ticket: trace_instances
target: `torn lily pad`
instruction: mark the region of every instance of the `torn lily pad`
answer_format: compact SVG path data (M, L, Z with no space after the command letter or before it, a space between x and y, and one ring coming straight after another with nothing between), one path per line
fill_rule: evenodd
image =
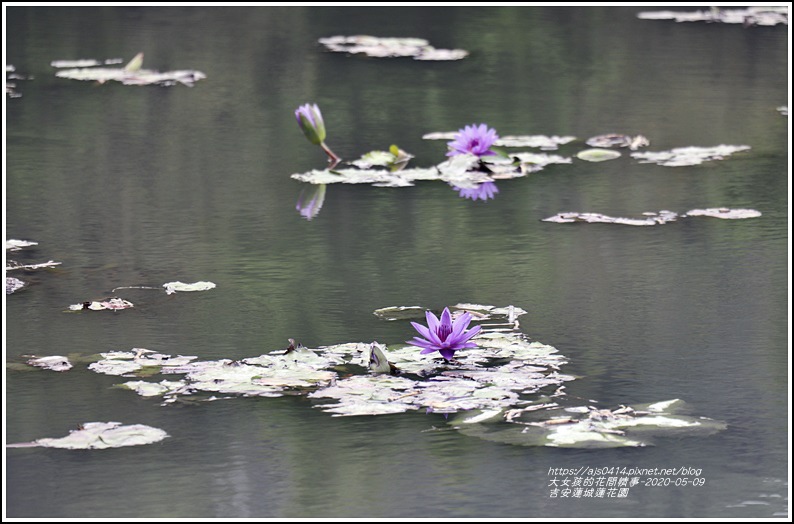
M171 86L180 84L192 87L197 81L207 78L205 74L199 71L189 70L179 70L164 72L142 69L143 53L138 53L125 67L117 68L95 67L85 67L56 71L56 77L85 81L92 81L102 84L109 81L117 81L125 85L150 85Z
M68 449L105 449L150 444L161 441L169 436L166 432L160 429L140 424L124 425L118 422L90 422L82 424L77 430L72 430L68 436L60 438L41 438L28 443L10 444L6 447L14 448L19 447L44 447Z
M444 49L437 49L430 45L429 41L419 38L378 37L366 35L355 35L353 36L335 36L318 39L320 43L329 51L350 54L363 54L370 57L380 58L391 57L411 57L415 60L441 61L446 60L459 60L468 56L469 52L459 49L448 50Z
M62 372L67 371L73 367L68 358L63 356L47 356L45 357L34 357L27 360L27 364L33 366L53 371Z
M788 8L784 6L772 6L766 7L756 6L743 9L724 9L713 6L710 10L687 11L647 11L638 13L637 18L648 20L673 20L677 22L695 22L741 24L746 27L755 25L760 26L773 26L779 24L788 25Z
M17 291L23 288L27 284L21 280L14 277L6 277L6 295L12 294Z
M590 162L599 162L611 160L618 158L622 155L620 152L608 149L594 148L581 151L576 155L577 158Z
M582 222L587 223L612 223L636 226L652 226L676 221L679 215L671 211L664 210L657 212L644 212L645 218L635 218L613 217L598 213L564 212L541 220L545 222L568 223Z
M751 209L710 208L709 208L707 209L696 209L688 211L684 216L705 216L724 219L739 219L756 218L762 216L761 212Z
M686 407L682 400L673 400L642 405L634 407L622 406L614 410L600 409L592 405L565 407L547 400L522 408L509 410L496 414L490 412L477 418L477 413L456 417L448 423L465 435L478 437L486 440L524 446L539 446L583 448L641 447L653 444L652 437L671 436L706 436L725 429L725 423L704 417L694 417L682 414Z
M616 134L612 133L589 138L586 142L587 145L595 148L626 147L632 150L634 150L650 145L650 143L647 138L641 135L638 135L634 137L622 134Z
M126 300L116 297L107 298L95 301L88 301L81 303L68 306L70 311L77 311L86 309L91 310L117 310L128 309L134 307L132 303Z
M201 281L188 284L177 281L163 284L164 287L167 294L172 294L176 292L203 291L215 288L217 284L207 281Z
M639 152L631 153L631 156L640 160L640 163L652 163L663 166L673 167L698 165L704 162L716 160L721 160L737 152L743 151L751 149L750 146L742 145L737 146L729 145L719 145L712 147L698 147L696 146L677 148L668 151L652 152Z

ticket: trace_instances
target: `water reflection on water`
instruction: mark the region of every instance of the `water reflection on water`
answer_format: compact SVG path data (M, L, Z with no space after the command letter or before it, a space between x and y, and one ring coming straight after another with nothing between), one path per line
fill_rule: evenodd
M310 347L353 341L397 343L410 337L410 324L378 320L375 308L414 304L435 310L460 302L521 306L529 312L520 325L531 338L557 347L570 361L564 371L578 376L565 393L609 407L682 397L700 414L727 422L728 430L707 438L659 439L655 448L589 451L509 446L449 432L438 413L334 419L301 398L244 398L169 407L112 386L120 380L76 367L67 373L6 371L6 430L9 443L61 436L84 421L116 421L161 427L171 435L163 444L92 452L39 449L7 450L7 512L12 517L766 517L787 509L787 332L788 120L776 110L788 98L786 28L686 24L636 19L636 8L281 8L8 7L8 62L35 79L17 85L21 97L6 100L7 237L39 241L30 258L62 261L57 270L29 275L32 285L6 298L6 360L19 363L22 355L69 354L144 347L165 353L237 359L283 348L290 337ZM326 189L300 184L288 175L324 167L325 155L310 145L295 124L294 109L309 99L320 104L334 151L347 159L397 143L422 167L444 159L445 144L421 136L482 121L505 135L575 135L580 140L560 146L559 155L574 156L587 137L609 133L647 136L655 152L689 145L748 144L752 150L701 166L674 168L637 164L626 155L610 162L553 165L522 178L500 181L498 197L476 206L437 180L398 189L337 184ZM702 468L707 482L700 490L668 487L636 489L625 500L550 498L549 468L618 466ZM198 69L208 76L193 87L98 86L54 77L51 60L132 56L141 50L156 69ZM427 37L436 47L470 50L465 60L435 63L324 53L316 39L340 33ZM685 210L710 207L757 208L763 217L732 222L705 217L645 229L609 224L551 224L540 220L568 210L631 217L650 210ZM116 287L177 282L215 281L217 289L176 297L129 289L130 310L64 313L69 304L105 295Z

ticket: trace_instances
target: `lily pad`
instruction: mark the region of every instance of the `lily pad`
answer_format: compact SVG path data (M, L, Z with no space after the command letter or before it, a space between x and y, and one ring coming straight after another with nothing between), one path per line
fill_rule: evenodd
M586 144L596 148L621 147L626 147L633 150L650 145L650 143L647 138L641 135L638 135L634 137L622 134L606 134L589 138L586 142Z
M746 27L755 25L762 26L773 26L779 24L788 25L788 8L784 6L777 6L763 7L757 6L744 9L722 9L714 6L710 10L688 11L683 12L677 11L647 11L638 13L638 18L649 20L674 20L678 22L701 22L714 23L741 24Z
M588 223L612 223L636 226L652 226L676 221L679 217L678 214L671 211L664 210L657 212L644 212L645 218L635 218L613 217L598 213L564 212L541 220L546 222L567 223L583 222Z
M172 294L176 292L203 291L215 288L217 284L207 281L201 281L189 284L188 284L177 281L163 284L164 287L167 294Z
M124 68L84 67L56 71L56 77L85 81L94 81L101 84L110 81L117 81L125 85L152 85L171 86L180 84L192 87L197 81L207 78L205 74L199 71L189 70L179 70L164 72L142 69L143 53L139 53Z
M776 109L784 116L788 116L788 106L780 106Z
M722 422L703 417L693 417L679 413L686 407L681 400L673 400L632 407L622 406L614 410L600 409L592 405L563 407L555 402L544 402L521 409L508 410L495 416L491 413L483 420L477 420L476 413L453 419L448 423L467 436L475 436L486 440L526 446L539 446L584 448L641 447L653 444L652 438L658 436L704 436L723 430L727 426Z
M73 367L68 358L63 356L48 356L44 357L34 357L27 360L27 364L33 366L59 372L67 371Z
M6 270L8 271L22 269L28 270L32 270L44 268L48 268L57 266L61 264L61 262L56 262L52 260L43 263L31 264L21 264L17 262L12 260L7 260Z
M361 169L368 169L372 167L386 167L393 171L398 171L405 168L407 164L414 156L400 149L396 145L392 145L389 151L372 151L364 155L358 159L349 163Z
M430 60L434 61L449 60L459 60L468 56L469 52L459 49L448 50L434 48L427 40L419 38L378 37L366 35L356 35L352 36L335 36L318 39L320 43L329 51L350 54L363 54L370 57L382 58L387 57L411 57L416 60Z
M26 284L25 282L16 278L12 277L6 277L6 295L12 294L17 291L23 288Z
M68 436L60 438L43 438L27 443L10 444L6 447L14 448L19 447L46 447L68 449L102 449L151 444L161 441L169 436L166 432L160 429L140 424L124 425L118 422L90 422L82 424L77 430L72 430Z
M10 239L5 241L5 250L10 251L17 251L27 247L38 245L38 242L14 239Z
M762 216L761 212L751 209L710 208L709 208L707 209L696 209L688 211L685 216L706 216L724 219L739 219L756 218Z
M51 66L57 68L78 68L93 67L103 65L113 65L123 63L123 58L113 58L104 60L90 59L62 60L55 60L50 63Z
M712 147L700 147L694 146L690 147L676 148L668 151L652 152L639 152L631 153L631 157L640 159L640 163L654 163L659 165L672 167L697 165L707 161L721 160L737 152L749 150L750 146L741 145L737 146L729 145L720 145Z
M93 310L120 310L134 307L132 303L123 299L115 297L111 297L93 301L88 301L78 304L70 305L68 310L77 311L86 309Z
M620 157L621 153L613 150L605 149L595 148L581 151L576 155L579 159L591 162L601 162L615 159Z
M143 348L134 348L130 351L117 351L100 353L102 359L92 363L87 368L98 373L113 375L127 375L136 373L145 368L155 368L154 371L160 371L169 367L174 368L187 365L197 356L172 356L159 353Z

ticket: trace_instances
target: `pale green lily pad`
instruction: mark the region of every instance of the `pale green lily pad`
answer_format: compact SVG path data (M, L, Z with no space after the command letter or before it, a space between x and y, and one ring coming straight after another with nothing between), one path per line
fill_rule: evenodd
M632 137L628 135L611 133L611 134L600 135L589 138L586 142L587 145L596 148L625 147L634 150L651 145L648 139L642 135L639 135Z
M677 213L667 210L663 210L658 212L649 212L643 213L644 218L634 218L614 217L598 213L563 212L548 218L542 219L542 221L560 223L573 223L577 222L590 223L611 223L636 226L651 226L663 224L676 221L679 217Z
M27 360L28 365L59 372L67 371L73 367L68 358L64 356L60 356L54 355L55 356L37 357L33 357Z
M638 13L637 18L648 20L673 20L677 22L701 22L714 23L741 24L746 27L755 25L760 26L773 26L779 24L788 25L788 8L784 6L771 6L767 7L756 6L743 9L725 9L714 7L708 10L688 11L646 11Z
M144 397L157 396L168 396L183 391L186 385L186 381L172 381L164 380L157 383L142 381L129 381L118 385L118 387L132 390Z
M17 291L23 288L27 284L21 280L14 277L6 277L6 295L12 294Z
M207 78L205 74L199 71L187 70L180 70L164 72L142 69L143 53L138 53L124 68L84 67L56 71L56 77L85 81L94 81L101 84L110 81L117 81L125 85L154 85L169 86L180 84L192 87L197 81Z
M366 35L356 35L352 36L335 36L319 39L319 43L323 45L328 51L352 54L363 54L370 57L382 58L387 57L411 57L416 60L459 60L468 56L469 52L459 49L450 50L444 49L435 49L426 39L414 38L377 37Z
M632 407L622 406L615 410L599 409L591 405L563 407L554 402L546 402L521 409L508 410L500 414L467 414L466 418L454 418L449 423L465 434L493 441L526 446L539 446L585 448L640 447L653 444L651 437L662 436L705 436L722 430L727 426L722 422L702 417L692 417L679 413L686 407L682 401L675 399Z
M396 145L392 145L389 151L371 151L360 158L349 163L361 169L368 169L374 167L385 167L389 168L391 172L403 170L407 164L414 156L400 149Z
M709 208L707 209L696 209L688 211L685 216L705 216L724 219L739 219L756 218L762 216L761 212L751 209L710 208Z
M622 155L617 151L606 149L594 148L581 151L576 154L577 158L590 162L599 162L611 160L618 158Z
M654 152L639 152L631 153L631 156L640 160L640 163L654 163L663 166L673 167L698 165L704 162L716 160L721 160L737 152L743 151L751 149L750 146L742 145L737 146L729 145L720 145L712 147L700 147L694 146L690 147L676 148L668 151Z
M189 284L188 284L177 281L163 284L164 287L167 294L172 294L176 292L199 291L203 291L215 288L217 284L207 281L201 281Z
M68 310L77 311L86 309L91 310L119 310L128 309L134 307L133 303L117 297L108 297L110 298L92 301L88 301L78 304L70 305Z
M83 424L76 430L72 430L68 436L60 438L43 438L27 443L10 444L6 447L46 447L68 449L105 449L150 444L161 441L169 436L166 432L160 429L140 424L130 425L123 425L118 422L89 422Z

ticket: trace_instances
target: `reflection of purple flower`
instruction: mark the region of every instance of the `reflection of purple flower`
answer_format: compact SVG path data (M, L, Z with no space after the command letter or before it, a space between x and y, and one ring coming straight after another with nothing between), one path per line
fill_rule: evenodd
M447 152L447 156L451 156L468 153L478 156L495 155L495 153L489 149L499 138L495 130L483 123L478 126L469 125L459 130L454 140L447 144L451 151Z
M459 192L459 197L475 200L479 199L484 201L486 200L495 198L495 195L499 193L499 191L495 183L491 181L484 182L473 188L464 188L453 186L453 189Z
M308 220L310 220L319 214L319 213L324 201L326 190L326 184L320 184L315 188L307 202L304 198L304 194L305 190L301 192L297 203L296 208L302 216Z
M430 311L426 312L427 327L412 321L413 327L425 338L415 337L408 344L423 348L420 354L426 354L438 351L447 360L452 359L456 350L478 347L475 343L468 341L481 331L481 326L477 326L467 331L466 330L472 318L471 313L464 313L453 322L448 308L444 308L440 320Z

